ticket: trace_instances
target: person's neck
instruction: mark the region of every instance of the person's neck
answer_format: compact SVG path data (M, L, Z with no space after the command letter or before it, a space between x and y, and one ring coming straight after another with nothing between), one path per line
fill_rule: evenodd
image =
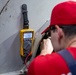
M65 46L68 47L76 47L76 38L75 38L71 40L70 39L67 45Z

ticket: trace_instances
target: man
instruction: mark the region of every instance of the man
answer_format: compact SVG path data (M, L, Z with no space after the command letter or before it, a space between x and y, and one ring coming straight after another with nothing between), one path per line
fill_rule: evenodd
M75 61L76 57L76 2L72 1L65 1L67 2L63 2L55 6L52 12L50 22L49 28L48 26L43 32L44 33L48 31L49 29L51 36L51 41L49 38L45 40L44 38L43 43L41 49L41 54L34 59L31 63L28 69L28 75L76 75L76 74L71 72L71 70L68 65L68 64L65 60L68 56L70 54L66 54L67 52L71 54L70 55L74 58ZM74 69L76 66L76 65L73 65L71 59L72 58L68 58L71 63L73 67L72 66L72 71L76 72L76 69ZM62 54L61 56L60 52L62 51L65 51L65 54L62 52ZM65 58L62 57L63 54L64 57L66 56L66 58ZM54 49L55 52L53 52L53 49ZM52 46L51 44L52 42ZM53 48L52 47L53 45Z

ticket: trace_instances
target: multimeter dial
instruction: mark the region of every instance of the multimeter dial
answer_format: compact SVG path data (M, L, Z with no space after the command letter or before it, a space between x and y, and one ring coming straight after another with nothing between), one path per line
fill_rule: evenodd
M24 45L23 43L24 54L25 58L31 51L32 45L32 39L31 41L32 35L32 33L30 32L26 33L24 33Z

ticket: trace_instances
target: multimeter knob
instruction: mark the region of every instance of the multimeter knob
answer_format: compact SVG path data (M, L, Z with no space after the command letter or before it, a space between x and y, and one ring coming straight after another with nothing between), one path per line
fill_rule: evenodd
M27 56L31 51L32 45L32 41L28 39L27 39L25 40L24 41L24 48L23 46L24 50L24 56Z

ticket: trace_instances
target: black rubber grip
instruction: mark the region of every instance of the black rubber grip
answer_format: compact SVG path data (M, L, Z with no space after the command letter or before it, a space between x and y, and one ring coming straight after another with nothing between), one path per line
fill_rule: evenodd
M24 4L23 3L22 8L23 20L23 28L29 28L29 24L27 12L29 12L27 10L27 6L28 5Z

